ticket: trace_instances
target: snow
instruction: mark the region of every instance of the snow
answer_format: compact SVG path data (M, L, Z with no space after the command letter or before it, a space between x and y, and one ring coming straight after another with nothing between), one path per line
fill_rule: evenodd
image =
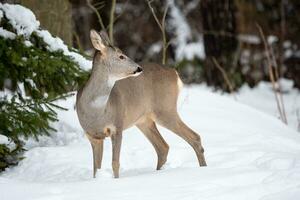
M241 88L237 97L238 101L254 107L267 113L278 118L279 120L279 113L276 107L276 103L272 89L272 87L269 83L261 82L255 89L254 93L249 87L245 85ZM288 124L292 129L296 130L300 122L297 118L297 114L300 110L300 94L299 90L293 88L293 81L285 79L281 79L280 83L282 90L286 113L287 113Z
M2 18L3 18L3 13L1 9L0 12L0 23Z
M11 40L15 39L16 35L16 34L13 33L4 29L1 27L0 28L0 36L6 38L11 39Z
M11 141L9 141L8 137L4 136L5 135L0 134L0 144L5 145L11 150L9 151L13 151L16 147L15 143Z
M255 35L245 34L240 34L238 37L240 41L251 44L257 45L261 43L261 41L259 37Z
M285 59L292 57L293 55L293 51L290 49L288 49L284 51L284 58L287 58Z
M204 47L202 39L201 38L198 42L190 43L186 44L182 53L182 58L187 58L185 59L191 60L195 58L196 57L202 59L204 59L205 58Z
M205 151L208 167L199 168L193 149L184 141L166 129L159 127L160 131L170 146L168 160L162 170L156 171L156 155L153 147L136 128L130 128L124 132L121 156L120 180L112 178L111 159L111 145L109 140L104 141L104 155L102 169L98 171L97 178L92 179L92 156L90 144L85 137L74 110L75 96L56 102L61 106L70 109L66 111L58 111L59 122L53 125L59 131L48 137L40 137L39 142L29 139L26 143L25 159L21 161L19 165L8 169L0 175L0 195L3 200L23 200L92 199L187 199L211 199L232 200L236 199L293 200L300 196L300 133L296 131L299 124L297 117L297 112L300 108L300 92L292 87L291 81L281 80L286 111L289 124L285 125L279 120L273 93L270 84L262 82L254 90L244 85L236 95L236 101L232 95L226 95L216 92L204 85L184 86L177 109L185 122L193 129L201 135ZM39 24L31 11L18 5L0 4L0 21L2 10L17 29L17 34L30 35L34 30L48 44L51 51L62 50L64 54L72 57L84 69L90 69L92 63L78 54L70 51L61 39L52 36L48 31L39 29ZM180 23L173 24L176 28L177 40L176 57L191 59L195 56L204 56L203 45L201 41L194 43L187 43L191 36L188 24L184 16L175 5L174 1L170 0L171 18ZM10 144L6 136L0 135L0 144ZM2 28L0 32L0 36L15 38L8 33ZM245 40L255 43L258 39L248 35ZM0 92L0 96L8 94L8 91ZM24 87L20 82L19 87L22 92ZM29 83L33 80L27 79Z
M2 9L5 13L6 18L8 19L10 23L16 30L18 35L24 35L28 38L32 33L33 31L37 30L40 25L40 22L36 20L36 18L32 11L24 7L19 5L3 4L0 3L0 9Z
M29 83L32 88L36 89L37 87L35 83L32 79L27 78L26 77L25 82Z
M47 30L41 30L39 26L40 26L40 22L36 18L32 11L20 5L12 4L4 4L0 3L0 21L4 10L5 15L9 22L16 30L18 35L23 35L27 40L34 31L48 44L48 49L51 51L62 51L66 56L70 56L74 61L78 63L83 70L90 70L92 66L92 62L86 59L78 53L70 51L67 46L61 39L57 37L53 37ZM16 34L8 31L0 27L0 36L11 39L15 39ZM24 44L28 47L32 46L30 41L26 40Z
M288 127L277 118L276 106L269 83L261 83L257 88L251 89L244 86L237 95L237 101L230 95L224 95L212 92L212 89L204 85L185 86L180 97L178 109L183 119L192 129L201 134L208 166L200 169L192 149L188 144L164 128L159 127L160 131L170 146L170 150L167 163L161 171L156 171L156 155L153 147L136 128L130 128L124 132L121 156L121 164L120 179L112 179L111 158L111 145L109 140L104 141L104 154L102 170L98 170L97 178L92 179L92 158L91 147L80 126L74 108L75 96L67 99L58 101L59 105L69 108L69 111L58 111L60 121L54 125L59 131L50 137L41 137L40 142L30 141L25 144L28 150L25 154L26 158L16 167L10 168L0 176L0 189L1 199L31 199L49 200L64 199L126 199L211 199L232 200L236 199L293 200L298 198L300 194L300 133L296 132L293 121ZM282 80L282 84L289 122L293 117L293 111L300 108L299 101L300 96L299 91L292 88L289 81Z
M151 45L148 49L147 55L148 53L147 57L153 57L153 55L159 53L161 51L162 47L161 43L159 42L160 43L155 43Z
M80 65L82 69L87 70L91 69L92 65L92 62L86 59L81 55L77 53L69 51L68 47L67 47L61 39L57 37L53 37L47 30L36 30L36 32L49 46L48 45L48 50L53 51L59 51L59 50L63 51L64 55L70 56L71 57Z
M283 42L283 46L285 49L290 48L291 48L292 44L293 43L289 40L287 40Z
M201 59L205 58L205 53L203 43L202 35L200 35L196 42L188 42L190 41L192 37L191 30L187 21L184 15L180 9L177 6L174 1L175 0L168 0L168 4L170 8L170 18L168 21L167 25L169 29L174 29L175 34L175 38L173 39L172 40L176 47L175 54L176 60L180 60L185 59L191 60L196 57Z
M0 144L8 145L9 143L9 139L5 136L0 134Z
M190 1L186 4L184 9L183 12L186 16L190 11L191 11L195 9L196 9L200 2L200 0L194 0Z
M276 42L278 42L279 39L277 39L279 38L273 35L271 35L267 37L267 40L268 44L272 44Z
M34 45L28 40L25 40L24 43L26 47L30 47Z

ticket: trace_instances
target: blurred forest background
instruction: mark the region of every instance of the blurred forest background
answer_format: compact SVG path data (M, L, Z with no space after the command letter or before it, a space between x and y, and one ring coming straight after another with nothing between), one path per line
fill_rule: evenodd
M246 82L252 87L263 80L270 81L270 67L272 68L275 78L282 77L294 80L294 86L300 88L300 53L299 49L300 41L300 16L299 12L300 2L296 0L169 0L159 1L155 0L150 3L159 21L163 18L164 13L166 10L165 25L166 42L169 44L166 52L167 64L177 68L185 83L196 83L205 82L209 85L227 91L236 90ZM19 3L31 9L41 23L41 27L49 30L52 34L60 37L69 45L84 51L90 50L91 46L89 39L89 30L93 28L99 31L103 29L97 15L100 15L104 28L108 28L111 16L111 8L114 0L23 0L4 0L0 2ZM113 34L114 44L124 51L127 55L137 61L148 61L161 62L163 47L162 33L146 0L117 0L115 4ZM268 49L263 42L259 30L260 25L267 42ZM268 60L267 48L272 60Z

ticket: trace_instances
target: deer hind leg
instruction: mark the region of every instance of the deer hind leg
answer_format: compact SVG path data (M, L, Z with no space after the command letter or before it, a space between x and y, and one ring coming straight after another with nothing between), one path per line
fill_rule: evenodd
M151 143L155 149L158 159L157 166L157 170L161 169L161 168L165 163L167 161L167 157L169 149L169 147L168 145L159 132L153 120L149 119L146 120L141 123L137 124L137 126L146 137Z
M156 117L157 122L164 127L170 130L182 138L191 145L191 146L194 150L197 156L198 161L200 166L206 166L206 163L204 155L204 149L201 143L201 139L200 136L191 129L182 121L177 113L173 114L169 114L161 113Z
M120 154L122 139L122 132L116 132L111 135L112 147L112 165L114 176L115 178L119 178L119 172L120 164L119 160L120 158Z
M101 168L102 159L103 155L103 139L97 139L93 138L87 134L86 134L91 144L93 153L93 176L95 179L97 170Z

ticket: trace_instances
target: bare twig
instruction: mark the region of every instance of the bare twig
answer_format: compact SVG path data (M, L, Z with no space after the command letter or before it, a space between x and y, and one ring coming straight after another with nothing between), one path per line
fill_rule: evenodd
M162 30L163 42L163 56L162 60L163 62L161 63L165 64L166 63L166 59L167 49L169 45L169 43L167 41L166 36L165 25L165 21L168 9L168 5L167 5L164 11L163 17L162 20L162 28L163 32Z
M112 0L112 3L110 12L109 27L109 38L112 45L113 45L114 42L113 37L113 33L114 17L116 2L116 0Z
M166 64L166 59L167 49L170 44L170 42L168 42L166 37L165 22L166 17L169 6L167 5L164 11L163 16L161 22L159 20L154 9L151 4L152 2L152 0L147 0L148 6L151 11L152 14L155 20L161 31L162 35L163 44L162 59L162 64Z
M218 62L214 56L212 59L212 60L214 64L220 71L221 72L224 79L230 91L230 93L234 95L234 99L237 100L235 95L234 94L234 89L233 85L230 80L229 77L228 77L226 72L221 66Z
M91 0L86 0L87 4L94 12L97 16L99 24L100 24L102 30L105 30L105 25L104 27L103 21L99 12L98 13L98 9L102 9L104 6L104 2L102 1L94 5L91 2Z
M276 88L278 91L278 95L280 99L280 103L283 115L283 118L284 116L286 123L287 121L287 120L285 108L282 92L282 88L280 83L279 81L280 75L279 71L279 67L277 63L273 48L272 47L270 44L269 47L271 58L273 62L274 66L274 70L272 70L272 72L274 71L275 73L275 78L277 86L277 88ZM282 62L281 65L282 67Z
M272 51L266 40L265 36L261 27L259 24L256 24L265 47L267 57L268 65L269 75L274 93L278 111L280 115L281 120L286 124L287 124L287 120L285 110L283 104L283 100L281 92L277 86L276 88L278 79L276 80L275 81L275 76L273 71L273 67L272 63L276 63L277 66L276 60L272 60L272 59L274 56L274 54L272 54Z

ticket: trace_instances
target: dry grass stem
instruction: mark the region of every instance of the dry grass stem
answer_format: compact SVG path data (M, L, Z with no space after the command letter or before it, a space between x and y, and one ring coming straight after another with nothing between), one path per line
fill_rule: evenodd
M279 86L278 81L279 76L278 71L276 74L276 71L277 69L275 69L275 73L274 75L273 64L271 63L274 63L275 67L278 68L276 60L273 58L275 58L274 53L273 53L271 48L268 44L266 40L265 36L262 29L260 25L256 24L256 25L258 29L265 48L268 64L268 68L270 80L271 80L272 86L274 93L275 98L278 111L280 115L280 119L286 124L287 124L287 119L285 110L283 100L281 89Z
M230 93L234 95L234 99L237 100L236 96L234 94L234 89L233 85L230 80L226 72L221 66L218 62L214 56L212 59L212 60L214 64L217 68L218 69L219 69L222 74L223 77L230 91Z

